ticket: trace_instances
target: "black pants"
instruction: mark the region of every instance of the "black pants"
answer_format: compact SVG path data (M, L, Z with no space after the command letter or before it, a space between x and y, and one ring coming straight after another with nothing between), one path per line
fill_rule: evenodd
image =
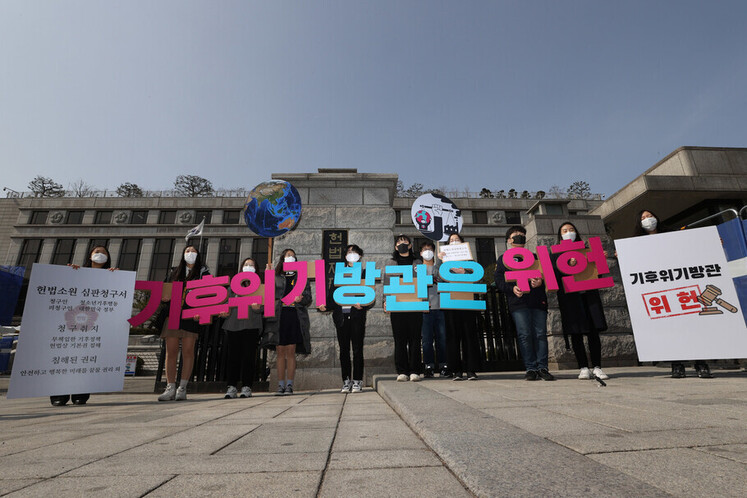
M422 312L392 312L390 315L393 332L394 344L394 354L395 366L397 374L419 374L422 372L421 349Z
M348 313L343 313L343 321L342 326L337 327L337 336L340 352L340 361L342 380L363 380L364 363L363 350L365 331L365 322L359 317L353 317ZM352 379L351 376L351 359L350 355L351 343L352 343L353 358L352 367Z
M256 357L259 338L259 329L247 329L238 331L226 331L226 347L228 348L227 365L227 383L231 386L236 386L240 377L242 386L247 386L251 387L253 383L256 369Z
M480 370L479 342L475 312L467 310L445 310L447 358L448 369L456 374L467 372L476 372Z
M587 334L570 334L571 343L573 351L577 360L578 368L589 368L586 352L584 345L583 336L586 335L589 348L589 352L591 357L592 367L601 367L601 346L600 337L598 332L591 332Z

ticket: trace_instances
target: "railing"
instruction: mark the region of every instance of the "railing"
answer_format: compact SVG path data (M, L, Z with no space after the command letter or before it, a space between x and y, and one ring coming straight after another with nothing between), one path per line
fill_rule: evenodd
M93 190L85 192L77 192L66 190L61 195L53 196L40 196L32 192L19 192L8 188L4 188L6 198L93 198L139 198L148 197L152 198L171 197L180 197L184 198L189 197L174 190L143 190L142 194L130 196L121 196L114 190ZM247 197L251 189L215 189L211 195L194 196L194 198L214 197L215 198L238 198Z
M525 191L518 191L511 189L507 191L503 190L490 191L484 190L479 192L466 190L446 190L437 188L413 192L402 191L394 193L396 198L416 198L426 193L435 193L443 195L451 199L465 198L506 199L528 199L532 200L549 199L565 199L572 200L576 199L595 200L599 201L603 200L604 195L599 193L591 193L586 195L570 194L563 192Z
M486 301L486 311L477 314L477 325L480 336L480 356L482 360L482 371L520 371L524 369L518 346L517 337L515 326L508 309L507 299L503 294L498 292L494 287L488 286L487 293L479 296Z

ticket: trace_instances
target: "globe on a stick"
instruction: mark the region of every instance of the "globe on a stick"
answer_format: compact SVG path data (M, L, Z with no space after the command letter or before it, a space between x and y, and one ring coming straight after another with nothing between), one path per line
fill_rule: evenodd
M244 218L247 225L253 232L264 237L277 237L293 229L301 218L302 205L299 193L288 181L273 180L258 184L249 194L245 206Z

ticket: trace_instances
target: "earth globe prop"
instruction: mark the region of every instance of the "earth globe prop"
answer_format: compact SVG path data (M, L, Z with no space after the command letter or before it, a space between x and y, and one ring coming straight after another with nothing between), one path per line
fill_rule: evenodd
M279 180L272 180L256 185L249 194L245 206L244 218L248 228L258 235L271 238L282 235L294 228L300 219L302 210L302 205L299 193L295 187L288 182Z
M434 193L426 193L417 198L413 204L411 210L411 217L414 224L419 231L430 240L444 242L448 241L450 235L461 231L462 225L462 214L460 209L449 199L442 195Z

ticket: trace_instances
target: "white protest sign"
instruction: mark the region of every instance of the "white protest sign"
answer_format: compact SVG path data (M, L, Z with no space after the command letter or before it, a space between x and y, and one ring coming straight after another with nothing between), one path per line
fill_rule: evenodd
M443 195L431 193L420 195L413 203L411 210L411 217L414 224L423 235L431 240L444 242L448 240L450 235L461 231L462 225L462 214L460 209L450 200Z
M457 261L470 261L474 259L471 250L469 243L453 243L444 245L440 245L439 249L444 255L442 262Z
M615 242L639 359L645 361L747 358L747 330L734 286L716 227L696 229L624 239Z
M85 268L76 269L59 265L35 264L31 275L7 398L33 397L85 393L122 391L123 387L129 331L128 319L131 315L136 272Z

